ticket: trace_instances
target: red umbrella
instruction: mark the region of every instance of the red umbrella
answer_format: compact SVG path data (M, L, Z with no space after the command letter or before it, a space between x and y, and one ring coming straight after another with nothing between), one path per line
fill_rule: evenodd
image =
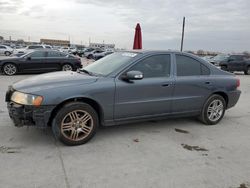
M141 28L139 23L137 23L135 30L134 42L133 49L142 49L142 39Z

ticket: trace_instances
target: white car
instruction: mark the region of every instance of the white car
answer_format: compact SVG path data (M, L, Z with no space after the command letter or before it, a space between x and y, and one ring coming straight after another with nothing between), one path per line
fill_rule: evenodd
M0 55L4 55L9 56L13 53L14 50L10 47L5 45L0 45Z
M94 52L93 55L93 59L97 60L102 58L110 54L114 53L114 51L96 51L98 52Z
M34 50L47 49L51 49L53 48L49 45L30 45L24 48L19 49L15 49L13 54L17 56L19 56Z
M61 47L63 48L59 49L60 52L69 53L76 53L77 49L73 47Z

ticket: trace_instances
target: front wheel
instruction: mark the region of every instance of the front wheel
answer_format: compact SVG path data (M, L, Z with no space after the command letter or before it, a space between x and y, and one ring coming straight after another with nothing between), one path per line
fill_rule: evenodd
M72 71L73 69L72 65L68 64L64 64L62 67L62 71Z
M71 102L73 103L69 103L62 107L62 109L58 112L53 121L52 126L53 132L56 138L57 138L65 144L68 145L78 145L83 144L89 141L95 134L97 130L99 122L97 113L96 112L91 106L85 103L77 102Z
M226 103L224 98L222 96L215 94L208 98L208 99L204 105L204 106L201 113L200 118L200 119L204 124L209 125L214 125L218 123L223 117L225 112L226 107Z
M3 70L2 68L4 74L7 75L11 76L16 74L17 73L17 69L16 65L15 65L11 63L7 63L3 66Z

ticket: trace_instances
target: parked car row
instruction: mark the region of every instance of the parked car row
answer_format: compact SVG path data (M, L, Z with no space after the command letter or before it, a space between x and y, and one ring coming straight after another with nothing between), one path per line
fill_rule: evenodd
M17 56L21 56L33 50L44 49L51 49L53 48L49 45L30 45L24 48L16 49L15 49L13 53L13 55Z
M6 75L10 75L8 76L14 75L18 73L36 73L56 71L62 70L64 71L68 71L72 70L75 71L83 66L81 64L81 59L75 56L54 50L51 50L45 49L43 50L36 50L30 51L19 57L11 57L4 59L0 59L0 71Z

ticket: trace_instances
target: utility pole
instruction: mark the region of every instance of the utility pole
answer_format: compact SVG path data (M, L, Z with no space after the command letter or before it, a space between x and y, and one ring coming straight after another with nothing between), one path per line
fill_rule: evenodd
M180 51L184 50L183 49L184 33L185 29L185 17L183 17L183 21L182 30L182 34L181 43L181 47Z

